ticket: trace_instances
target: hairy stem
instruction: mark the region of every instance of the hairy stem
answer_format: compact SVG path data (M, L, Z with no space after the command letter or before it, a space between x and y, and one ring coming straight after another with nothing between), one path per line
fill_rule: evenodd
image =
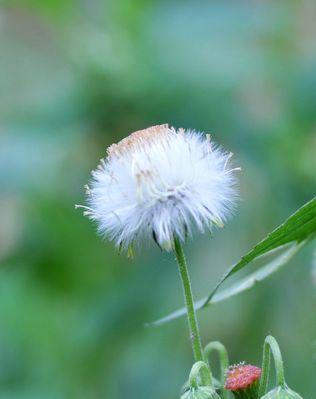
M228 391L224 389L225 382L226 372L229 366L229 362L228 355L227 351L225 347L222 343L217 341L213 341L206 345L204 349L204 356L210 368L209 358L212 352L217 351L219 356L220 365L221 377L220 375L221 391L221 397L224 399L228 399Z
M265 338L263 353L263 357L262 370L261 381L259 389L258 398L265 394L267 390L269 373L270 369L270 354L271 352L274 360L276 375L277 385L284 388L286 386L285 382L284 373L284 369L282 357L279 346L275 338L270 335Z
M174 250L177 262L182 283L185 301L187 312L187 316L194 358L196 362L204 360L201 342L200 336L194 304L190 280L186 261L182 246L179 240L176 238L174 242Z
M189 377L189 385L192 387L196 388L198 387L198 383L197 379L198 375L204 376L205 380L205 385L213 386L212 385L212 378L207 365L205 362L199 361L194 364L191 370Z

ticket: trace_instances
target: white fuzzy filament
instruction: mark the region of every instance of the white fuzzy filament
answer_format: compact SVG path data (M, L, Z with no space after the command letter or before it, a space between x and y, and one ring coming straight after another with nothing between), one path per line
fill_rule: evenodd
M227 153L213 144L208 136L192 131L176 130L165 125L158 125L132 134L118 143L109 147L106 159L102 160L97 170L93 171L91 185L87 189L87 205L84 213L97 222L99 231L119 246L126 249L132 244L150 237L154 238L158 245L168 250L172 248L174 236L183 241L194 227L201 231L211 228L213 224L221 226L233 208L236 198L236 179L229 165L232 153Z

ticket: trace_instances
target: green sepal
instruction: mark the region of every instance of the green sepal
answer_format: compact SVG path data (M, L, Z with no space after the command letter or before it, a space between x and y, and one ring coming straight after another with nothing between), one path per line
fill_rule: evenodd
M213 384L213 380L211 372L207 364L202 361L197 361L192 367L190 372L189 379L185 388L184 386L185 392L181 395L181 399L221 399L219 395L217 394Z
M200 386L195 388L193 387L189 388L181 397L181 399L220 399L219 395L218 395L214 389L214 388L206 386Z
M279 386L260 398L261 399L303 399L300 395L289 388L287 386L283 387Z
M133 259L134 257L134 246L132 242L127 248L126 248L123 243L124 242L120 242L117 247L119 255L123 254L126 251L127 258L129 259Z
M253 383L247 388L235 391L232 391L234 398L239 399L257 399L258 397L258 390L259 386L258 381L257 381Z
M213 385L216 391L217 391L223 388L223 386L219 380L217 378L213 377L212 378ZM189 390L190 386L189 380L187 380L183 385L181 389L181 394L187 392Z

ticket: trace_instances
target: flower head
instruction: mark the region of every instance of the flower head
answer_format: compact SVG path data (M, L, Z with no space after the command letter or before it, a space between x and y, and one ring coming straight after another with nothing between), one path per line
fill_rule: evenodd
M160 247L171 250L175 236L183 241L193 228L203 231L213 225L222 225L233 208L236 198L234 170L229 165L231 155L214 145L210 138L194 131L177 130L165 124L152 127L133 133L116 144L111 145L107 150L107 157L101 160L99 167L92 174L91 187L87 187L87 207L83 207L87 216L97 222L99 232L115 242L117 246L126 249L131 245L145 238L152 237Z
M255 366L241 363L230 367L227 371L225 385L225 389L232 391L236 396L241 398L250 396L251 398L250 392L256 392L258 388L258 383L261 376L261 369Z

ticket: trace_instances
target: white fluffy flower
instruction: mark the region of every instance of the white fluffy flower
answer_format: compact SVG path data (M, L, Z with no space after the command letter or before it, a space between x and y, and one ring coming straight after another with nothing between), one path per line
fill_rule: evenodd
M213 224L221 226L226 219L234 205L236 197L234 170L229 167L229 161L232 154L223 151L212 143L209 136L192 131L177 130L165 124L148 128L134 133L108 148L106 157L92 174L91 188L87 187L87 205L84 213L97 222L99 232L115 242L120 248L128 249L134 243L147 238L153 238L159 246L169 250L173 247L174 237L178 237L182 241L196 228L201 231L211 228Z

